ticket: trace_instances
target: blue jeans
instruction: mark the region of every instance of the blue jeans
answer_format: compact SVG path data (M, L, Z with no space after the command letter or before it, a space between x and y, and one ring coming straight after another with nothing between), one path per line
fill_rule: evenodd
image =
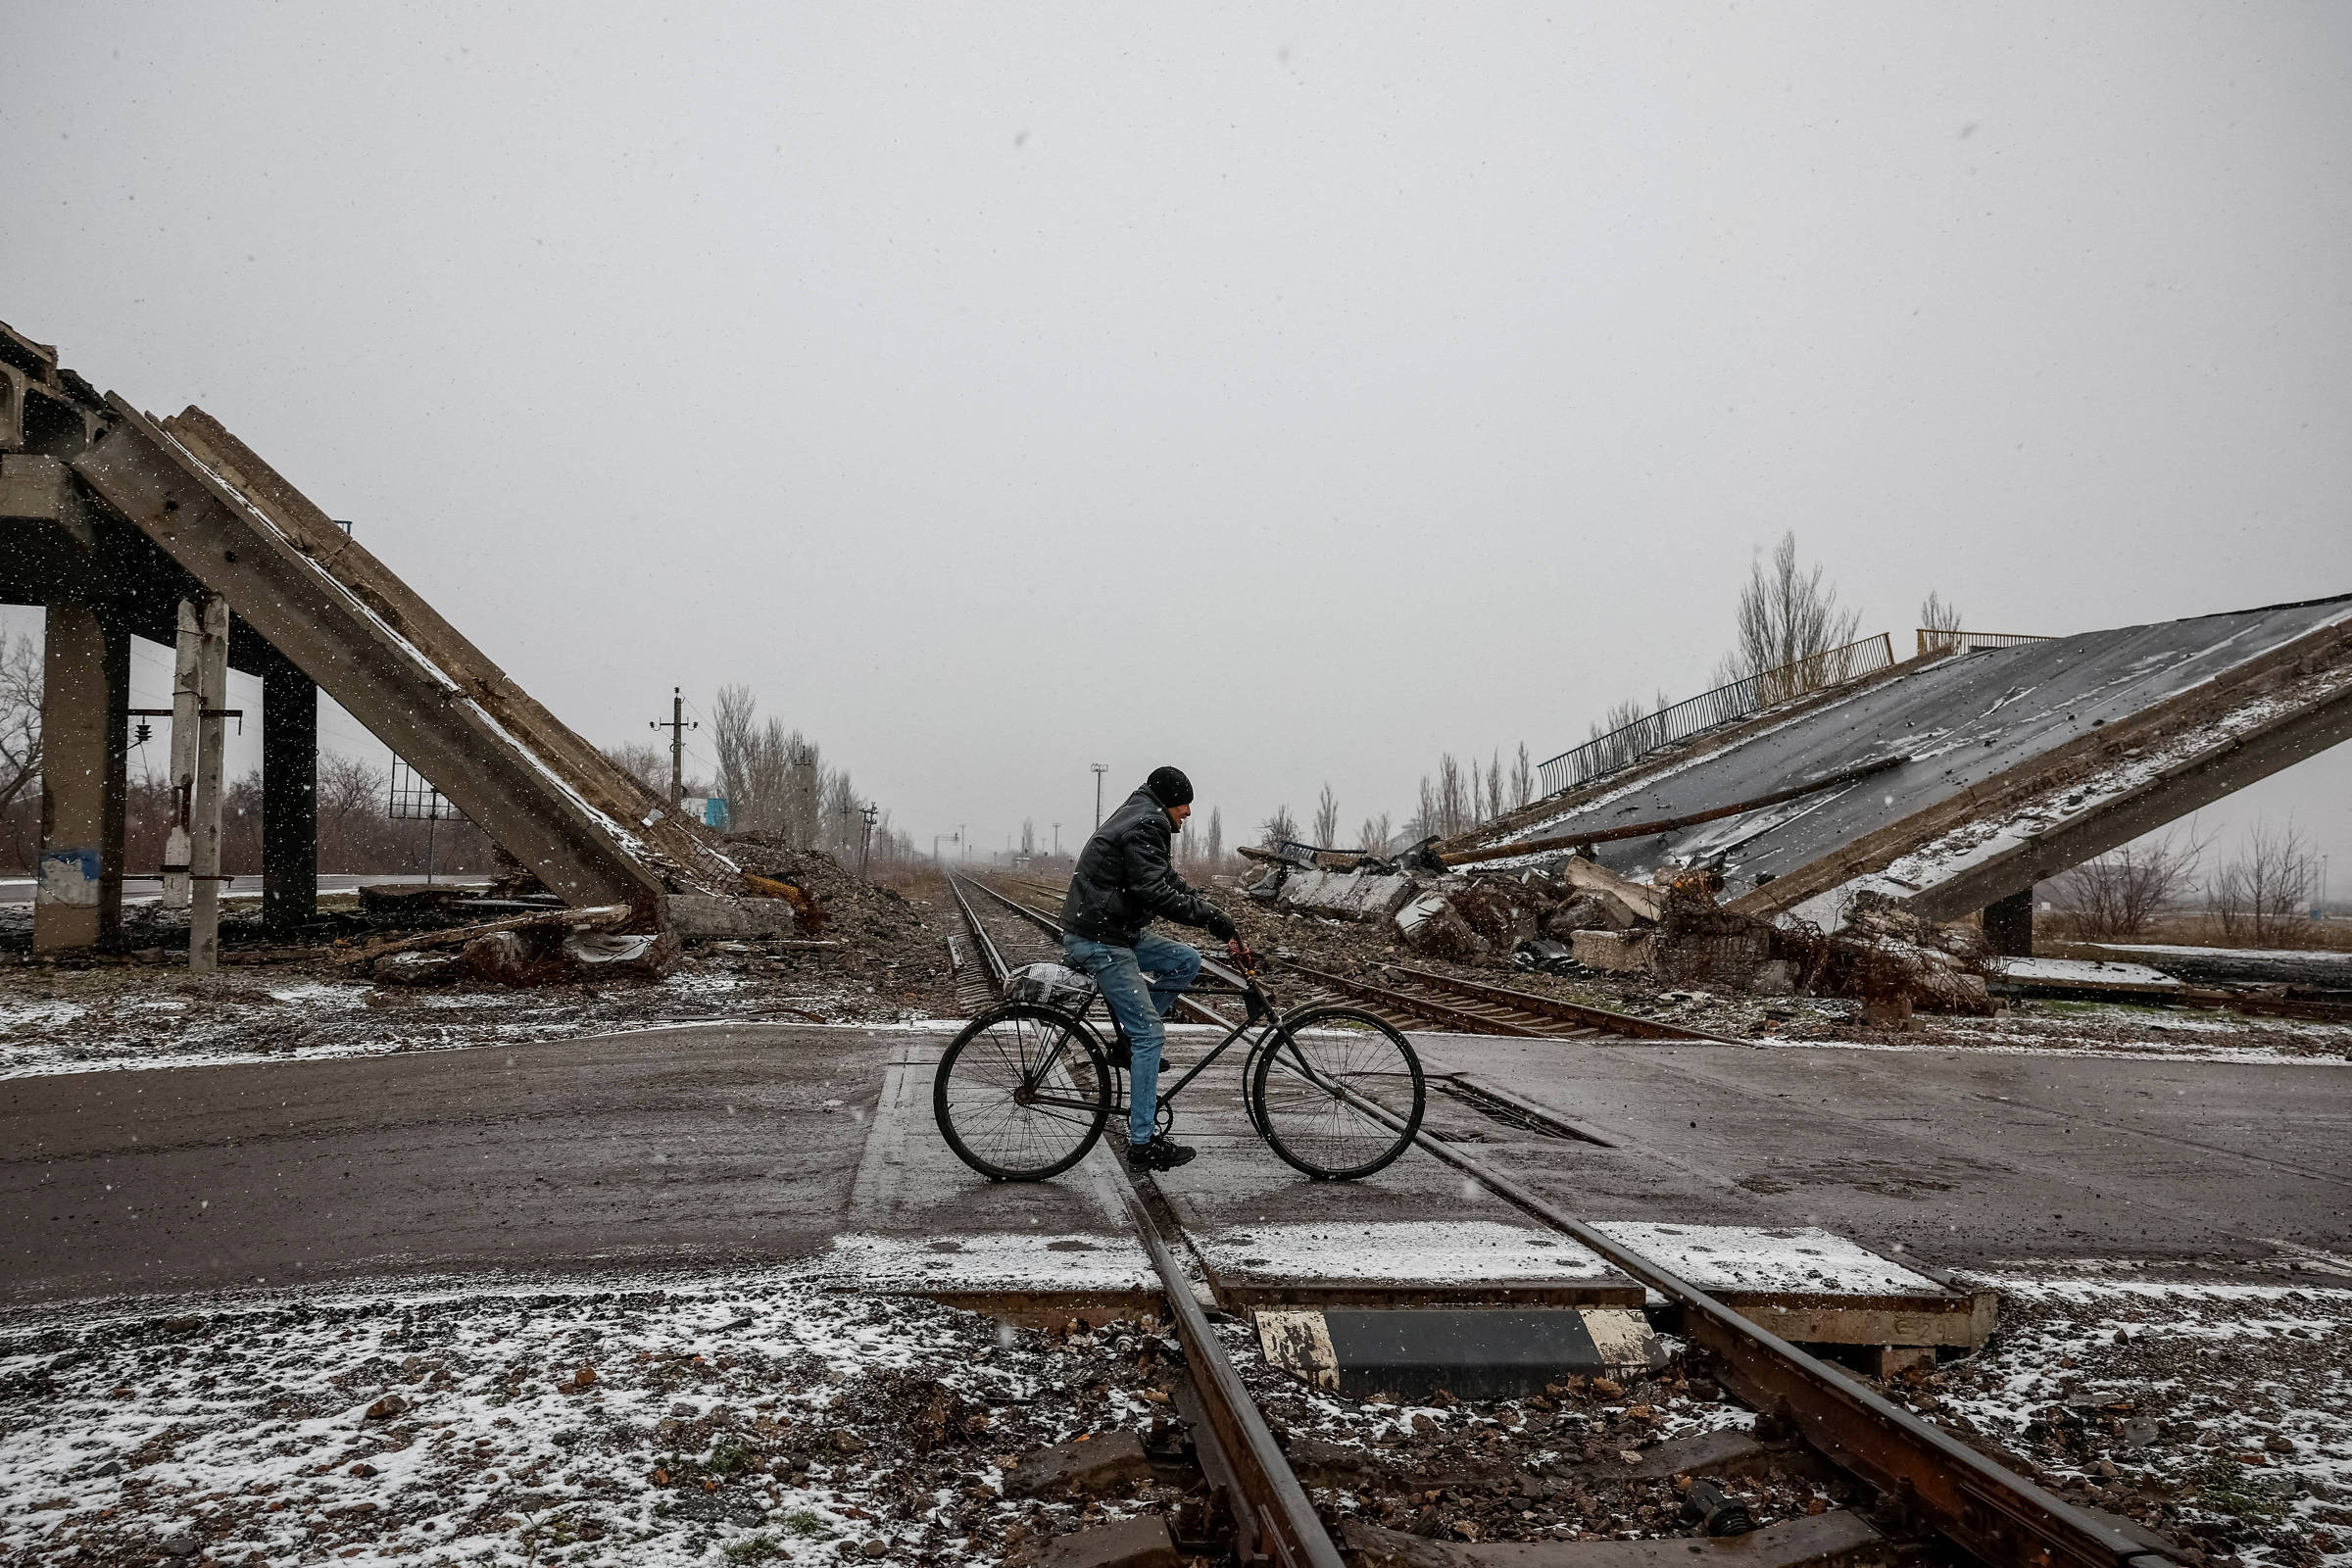
M1162 1021L1197 977L1202 964L1200 954L1188 945L1147 933L1131 948L1065 934L1062 941L1071 963L1094 979L1126 1036L1130 1049L1130 1143L1140 1145L1151 1141L1155 1127L1156 1086L1163 1041Z

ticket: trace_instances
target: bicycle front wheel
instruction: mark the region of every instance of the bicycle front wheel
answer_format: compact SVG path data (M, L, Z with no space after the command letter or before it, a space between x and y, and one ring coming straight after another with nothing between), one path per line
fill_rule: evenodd
M1385 1168L1408 1147L1424 1116L1425 1087L1421 1066L1409 1042L1385 1020L1354 1007L1331 1006L1308 1009L1278 1024L1257 1056L1250 1088L1253 1118L1269 1146L1290 1165L1316 1179L1359 1179ZM1391 1113L1396 1125L1377 1114L1373 1106Z
M1109 1067L1091 1030L1074 1015L1053 1007L1022 1004L997 1007L974 1019L947 1050L934 1078L934 1117L949 1147L967 1166L994 1180L1040 1181L1055 1176L1080 1161L1099 1140L1113 1103Z

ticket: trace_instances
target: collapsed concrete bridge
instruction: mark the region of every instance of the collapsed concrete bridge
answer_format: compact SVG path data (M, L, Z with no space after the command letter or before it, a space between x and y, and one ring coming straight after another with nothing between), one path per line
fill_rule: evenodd
M276 930L297 926L316 914L316 693L325 692L569 906L633 905L648 919L669 919L685 901L730 898L743 890L737 869L692 823L538 704L342 527L201 409L159 421L59 366L56 351L0 324L0 601L46 609L41 875L35 902L35 947L52 951L96 945L121 924L131 636L173 644L184 601L227 608L226 665L263 679L265 919Z
M1956 638L1908 660L1685 737L1436 848L1447 863L1502 868L1584 852L1617 872L1645 880L1664 867L1708 863L1721 869L1733 909L1838 926L1858 896L1879 893L1937 921L1983 909L1996 950L2031 952L2032 887L2352 736L2352 595L1991 647Z

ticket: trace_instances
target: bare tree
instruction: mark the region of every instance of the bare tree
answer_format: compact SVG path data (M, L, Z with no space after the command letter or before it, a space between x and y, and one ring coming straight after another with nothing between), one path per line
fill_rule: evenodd
M2206 842L2195 837L2193 827L2183 836L2170 830L2158 839L2128 847L2075 867L2053 880L2051 901L2081 936L2126 938L2143 935L2154 915L2190 887Z
M1322 786L1313 822L1313 842L1320 848L1336 848L1340 830L1340 814L1338 801L1327 780Z
M1212 808L1209 818L1206 854L1211 871L1215 870L1222 860L1223 828L1220 808Z
M318 835L318 859L321 870L349 870L362 862L368 826L385 811L386 773L360 760L323 752L318 759L316 798ZM172 793L167 783L163 792L168 796Z
M759 722L755 696L747 686L733 684L721 688L713 701L711 734L717 757L719 794L727 801L730 826L739 831L756 831L774 836L792 848L806 849L831 842L832 828L824 821L827 796L847 787L826 770L819 748L796 729L787 729L776 716Z
M44 671L42 652L27 635L20 632L0 646L0 811L4 809L39 776L42 757L42 713Z
M1492 821L1501 816L1505 810L1504 774L1498 748L1492 754L1486 776L1485 802L1482 815L1484 820Z
M1437 802L1438 821L1433 831L1446 838L1457 836L1473 826L1476 804L1476 770L1474 762L1467 771L1452 753L1442 754L1439 768Z
M1749 580L1741 592L1736 622L1736 645L1726 663L1738 678L1779 670L1763 700L1776 703L1816 689L1827 682L1822 656L1855 639L1859 623L1858 613L1838 609L1835 586L1824 582L1824 567L1817 563L1808 570L1800 565L1792 530L1785 533L1769 563L1753 562Z
M1518 745L1511 776L1511 807L1513 810L1526 807L1535 797L1535 774L1527 745L1523 740Z
M2259 821L2247 834L2244 851L2222 868L2208 891L2209 907L2228 942L2270 947L2300 947L2310 942L2309 899L2315 870L2307 840L2291 822L2279 829Z
M1024 818L1021 829L1019 853L1025 858L1034 856L1036 835L1034 820L1030 818Z
M1299 835L1298 824L1287 805L1278 806L1274 812L1259 825L1261 847L1271 849L1286 841L1297 841Z
M1392 835L1390 813L1384 812L1378 816L1365 818L1359 829L1357 847L1359 853L1374 855L1385 854Z
M1955 633L1963 629L1962 615L1958 606L1942 601L1938 592L1931 591L1921 604L1919 611L1919 629L1933 632Z
M616 747L604 747L604 754L609 761L643 784L658 797L666 797L669 785L669 760L663 752L649 744L638 742Z

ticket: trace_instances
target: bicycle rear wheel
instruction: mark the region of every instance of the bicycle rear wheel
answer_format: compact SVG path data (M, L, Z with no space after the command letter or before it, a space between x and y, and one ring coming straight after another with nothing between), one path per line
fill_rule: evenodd
M1109 1067L1092 1031L1073 1014L1047 1005L1017 1004L997 1007L974 1019L945 1052L933 1083L935 1120L950 1149L969 1167L994 1180L1041 1181L1061 1173L1086 1155L1101 1136L1113 1103Z
M1383 1169L1409 1146L1426 1109L1423 1072L1412 1047L1392 1025L1370 1013L1347 1005L1310 1008L1279 1023L1258 1054L1250 1086L1253 1119L1270 1147L1289 1164L1316 1179L1359 1179ZM1400 1127L1375 1114L1370 1104L1391 1112Z

